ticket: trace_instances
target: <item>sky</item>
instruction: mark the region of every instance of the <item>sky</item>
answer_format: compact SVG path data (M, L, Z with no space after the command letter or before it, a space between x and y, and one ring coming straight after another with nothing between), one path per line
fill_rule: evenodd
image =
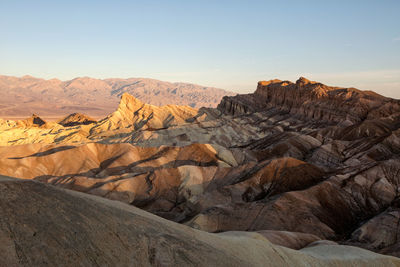
M294 1L219 0L145 1L89 1L40 1L0 0L0 74L15 76L30 75L47 79L54 78L65 80L85 76L97 78L111 78L146 77L169 81L181 81L222 88L241 93L253 92L259 80L277 79L294 81L301 76L330 85L352 87L374 91L400 99L400 0Z

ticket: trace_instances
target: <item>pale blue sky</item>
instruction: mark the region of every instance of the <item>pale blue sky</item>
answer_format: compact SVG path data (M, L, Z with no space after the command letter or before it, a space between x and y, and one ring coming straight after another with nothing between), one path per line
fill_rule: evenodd
M37 1L0 0L0 74L17 76L30 75L46 78L70 79L79 76L88 76L98 78L121 77L148 77L171 81L183 81L224 88L238 92L250 92L255 90L257 81L275 78L294 80L300 76L334 85L358 87L362 89L371 89L390 96L400 98L400 0L305 1L183 1Z

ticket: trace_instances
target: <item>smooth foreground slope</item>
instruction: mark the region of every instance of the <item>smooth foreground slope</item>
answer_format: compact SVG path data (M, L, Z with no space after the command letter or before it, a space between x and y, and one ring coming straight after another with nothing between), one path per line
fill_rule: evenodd
M10 178L0 177L0 266L156 266L400 266L400 259L381 255L353 247L330 245L318 245L297 251L273 245L260 234L242 232L218 234L210 234L168 221L128 205L71 191L58 189L41 183Z
M57 79L48 80L25 76L20 78L0 75L0 118L23 118L35 113L45 118L58 118L70 113L83 113L97 118L101 118L112 112L117 104L122 94L128 93L146 103L161 106L169 104L182 105L190 106L194 108L207 107L216 107L223 96L235 94L218 88L208 87L186 83L173 83L144 78L114 79L107 79L103 80L86 77L82 77L67 81L61 81Z
M209 108L196 109L176 106L156 107L142 103L128 94L123 95L118 110L99 122L65 127L59 124L44 123L36 117L17 122L3 121L0 136L0 174L38 181L127 203L176 222L210 232L243 231L256 232L276 244L300 250L314 242L332 242L357 246L388 255L400 256L400 101L357 89L332 87L301 78L296 82L274 80L259 83L255 93L223 98L217 109Z

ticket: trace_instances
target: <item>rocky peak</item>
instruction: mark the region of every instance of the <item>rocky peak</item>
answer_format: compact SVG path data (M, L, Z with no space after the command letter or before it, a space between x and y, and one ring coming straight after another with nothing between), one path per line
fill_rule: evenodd
M81 90L83 91L87 91L98 90L94 92L105 91L109 92L108 91L112 88L105 81L88 77L80 77L67 81L64 82L63 86L68 92L68 90L77 91Z
M40 126L46 123L46 122L37 115L36 114L32 114L31 118L29 119L32 120L32 123Z
M92 133L101 132L105 129L119 129L117 130L134 128L135 130L144 129L157 129L185 123L187 119L192 118L197 114L197 110L188 106L168 105L160 107L144 103L128 93L123 93L117 110L99 122L99 123L96 127L92 129Z
M300 77L296 82L296 85L299 86L304 86L310 84L314 84L317 82L311 81L309 80L304 77Z
M135 97L129 94L129 93L126 93L122 94L120 102L118 108L119 111L134 111L139 109L143 107L145 104Z
M36 114L32 114L32 116L26 119L22 120L18 120L16 124L20 127L41 127L45 125L46 125L46 121L45 121L37 115Z

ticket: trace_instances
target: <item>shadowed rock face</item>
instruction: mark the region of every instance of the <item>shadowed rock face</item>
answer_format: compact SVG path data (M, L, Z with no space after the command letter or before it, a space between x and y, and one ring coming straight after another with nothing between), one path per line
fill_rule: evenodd
M77 113L73 113L64 118L60 121L57 123L65 127L68 127L80 125L85 125L93 123L97 122L96 121L96 120L84 114Z
M44 120L37 115L36 114L32 114L32 116L24 120L20 120L15 123L20 127L40 127L45 125L46 123Z
M400 259L381 255L357 248L333 245L317 246L297 251L273 245L261 235L256 233L235 233L211 234L167 221L128 205L70 191L62 190L40 183L0 177L0 254L2 266L91 266L95 265L114 266L248 266L313 266L400 266Z
M400 106L399 101L361 90L331 87L301 78L295 83L278 81L260 82L255 93L224 98L217 109L203 108L199 110L177 106L156 107L145 104L128 95L123 95L119 108L103 120L93 124L73 127L50 126L25 129L4 121L0 141L7 146L0 147L0 173L19 178L30 179L127 203L179 223L210 232L243 231L257 232L278 244L297 249L316 244L327 244L328 240L341 244L349 244L392 255L399 256L400 219L398 215L400 192Z

